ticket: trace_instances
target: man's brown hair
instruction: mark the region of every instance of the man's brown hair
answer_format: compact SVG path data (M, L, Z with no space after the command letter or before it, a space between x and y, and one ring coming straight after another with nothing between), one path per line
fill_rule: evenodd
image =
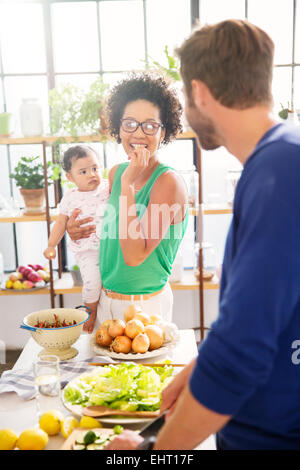
M243 109L259 104L268 104L272 103L271 87L273 66L274 44L271 38L261 29L245 20L228 20L212 25L207 25L194 31L190 37L176 51L181 61L181 73L188 97L190 96L192 79L200 80L206 84L214 97L223 105L230 108Z

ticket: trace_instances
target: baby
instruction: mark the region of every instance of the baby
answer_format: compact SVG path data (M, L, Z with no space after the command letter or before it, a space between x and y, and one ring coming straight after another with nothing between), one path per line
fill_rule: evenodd
M56 246L58 245L65 233L68 220L75 208L81 210L80 218L93 217L95 223L97 228L96 233L92 233L89 237L76 241L70 241L68 246L75 254L76 261L80 270L83 282L82 296L84 304L92 310L89 319L84 325L84 330L92 334L97 314L97 308L101 291L101 280L99 268L99 251L102 219L104 215L105 207L109 197L109 187L107 182L101 181L99 160L97 155L93 149L87 146L78 145L70 148L64 153L63 166L68 180L76 184L77 188L71 190L64 195L59 205L59 215L51 231L48 242L48 248L44 251L44 255L48 260L56 258Z

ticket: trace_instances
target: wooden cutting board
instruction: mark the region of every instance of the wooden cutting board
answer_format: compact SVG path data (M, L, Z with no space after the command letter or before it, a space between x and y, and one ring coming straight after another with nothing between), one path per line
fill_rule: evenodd
M91 430L104 436L108 436L109 435L114 434L113 429L103 428L97 428L89 429L81 427L77 427L70 435L66 440L63 445L62 444L61 450L72 450L75 443L77 437L79 433L85 431L87 432Z

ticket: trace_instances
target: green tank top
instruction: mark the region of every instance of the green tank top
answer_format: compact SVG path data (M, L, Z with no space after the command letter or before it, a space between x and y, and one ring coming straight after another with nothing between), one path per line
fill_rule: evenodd
M159 244L143 263L137 266L129 266L125 264L119 240L119 199L121 191L121 177L130 162L126 162L119 165L115 173L114 180L111 193L103 219L101 236L99 265L103 286L106 289L120 293L130 295L147 294L159 291L165 286L171 273L173 263L187 226L188 218L188 209L184 218L180 223L170 226L166 234ZM145 186L135 195L137 214L140 220L148 204L152 187L158 177L163 173L169 170L176 171L167 165L159 164L155 169Z

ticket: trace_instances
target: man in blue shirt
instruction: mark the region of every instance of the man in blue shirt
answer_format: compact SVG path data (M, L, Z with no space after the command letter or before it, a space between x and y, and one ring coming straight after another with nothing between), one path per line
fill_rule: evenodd
M271 114L272 104L271 88L273 61L273 42L265 32L244 20L229 20L213 25L206 26L194 32L178 51L181 61L181 71L185 90L187 119L199 138L200 145L207 150L225 146L244 166L235 194L232 223L228 235L225 250L220 290L219 315L207 338L200 346L198 357L181 372L163 393L162 410L169 410L166 422L158 435L153 449L193 449L211 434L217 433L218 449L300 449L300 366L297 352L300 342L300 301L300 132L298 128L276 123ZM134 449L141 440L126 432L115 445L125 445Z

